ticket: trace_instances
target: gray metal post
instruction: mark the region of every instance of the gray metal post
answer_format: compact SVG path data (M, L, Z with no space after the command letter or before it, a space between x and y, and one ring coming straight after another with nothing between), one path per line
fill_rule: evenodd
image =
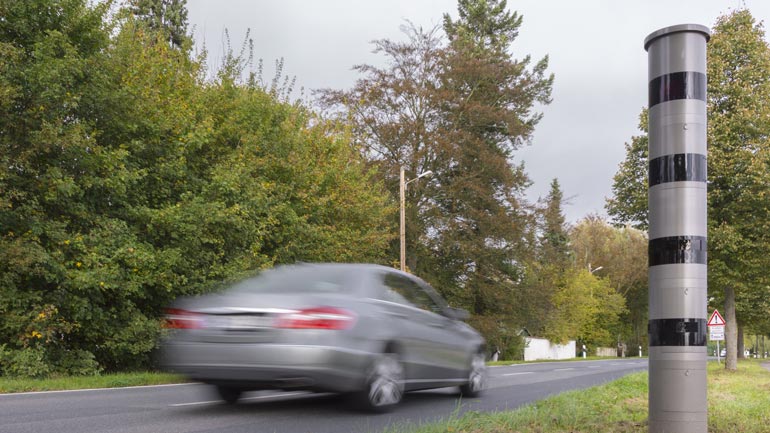
M684 24L660 29L645 38L644 47L648 51L649 73L649 359L649 433L707 433L706 358L707 287L706 114L706 44L711 34L707 27L693 24Z

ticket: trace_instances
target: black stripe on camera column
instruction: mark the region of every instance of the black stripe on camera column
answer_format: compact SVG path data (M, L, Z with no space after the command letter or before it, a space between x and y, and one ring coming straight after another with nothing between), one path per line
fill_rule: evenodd
M706 346L706 319L657 319L649 321L649 346Z
M649 109L658 104L674 100L687 99L696 99L706 101L706 75L698 72L675 72L658 77L649 82Z
M690 153L688 154L679 154L662 156L649 161L649 187L664 183L685 181L706 182L707 178L707 164L706 155Z
M649 259L649 266L653 266L673 264L707 264L707 241L705 236L673 236L650 240L648 249Z

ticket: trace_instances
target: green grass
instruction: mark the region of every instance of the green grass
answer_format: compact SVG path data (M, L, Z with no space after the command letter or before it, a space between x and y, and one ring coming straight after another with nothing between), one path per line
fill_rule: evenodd
M420 426L402 426L389 430L390 433L596 433L647 433L648 401L648 376L646 372L630 374L621 379L591 389L567 392L532 404L513 411L493 413L470 412L462 416L455 416L444 422ZM747 360L739 363L738 372L726 372L723 364L709 363L708 371L709 433L767 433L770 425L770 372L760 366L759 362Z
M133 373L121 373L86 376L57 377L42 379L29 379L0 377L0 393L8 393L38 391L67 390L80 389L105 388L182 383L187 381L180 376L168 373L148 372L137 372Z
M740 361L738 372L731 372L724 370L724 362L717 368L709 368L709 431L713 433L742 432L770 432L770 371L763 368L757 360Z

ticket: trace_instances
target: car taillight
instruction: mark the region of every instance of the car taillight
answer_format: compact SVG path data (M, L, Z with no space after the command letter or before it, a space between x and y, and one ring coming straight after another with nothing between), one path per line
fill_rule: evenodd
M198 329L202 327L202 318L199 314L185 310L169 308L165 310L166 315L165 320L164 327L170 329Z
M339 330L351 328L356 320L356 315L349 311L342 309L330 307L320 307L307 309L291 313L287 313L279 317L274 325L278 328L291 329L318 329Z

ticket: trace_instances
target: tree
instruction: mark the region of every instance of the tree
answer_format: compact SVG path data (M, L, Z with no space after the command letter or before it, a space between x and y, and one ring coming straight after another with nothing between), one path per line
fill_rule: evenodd
M0 16L14 19L0 21L0 91L12 100L0 102L0 337L0 375L80 374L147 366L160 331L162 308L177 296L205 293L228 281L276 264L298 261L381 261L393 231L388 222L395 211L391 199L352 146L347 132L319 119L304 107L279 100L277 95L240 78L247 59L230 55L214 81L203 82L204 63L165 43L165 38L124 13L113 29L106 17L107 4L88 5L85 0L10 2L0 0Z
M640 230L647 230L648 226L648 140L647 136L648 128L648 112L645 108L640 115L639 128L644 134L632 137L631 142L625 144L626 154L624 161L620 165L618 171L613 177L612 196L606 199L605 207L609 216L613 218L613 223L618 226L630 225Z
M83 291L76 276L86 258L71 253L82 244L84 230L100 230L110 223L104 219L91 217L110 207L110 197L116 197L126 188L130 175L123 165L125 152L101 146L90 118L94 112L91 97L101 94L101 75L93 72L103 67L110 34L104 22L107 6L102 4L89 8L83 0L17 2L4 0L0 4L0 70L2 91L7 98L0 106L0 200L0 337L0 367L7 373L43 375L50 371L92 372L98 368L93 352L86 347L71 344L83 325L72 318L70 307L88 311L88 301L81 296L75 301L68 296Z
M545 205L542 211L542 233L540 239L540 261L544 263L549 263L557 266L563 268L567 266L570 254L569 247L569 241L566 222L562 209L563 203L563 194L557 179L553 179L550 191L545 200Z
M748 10L737 10L718 19L708 46L708 96L709 186L708 190L709 286L717 302L724 301L726 321L727 369L735 369L740 327L754 323L768 314L759 300L767 297L768 285L765 269L770 265L767 254L770 186L770 148L767 143L770 130L770 108L766 103L770 94L770 54L761 24L757 24ZM626 161L615 178L614 198L608 201L608 210L615 218L616 223L634 223L643 226L647 223L640 206L646 189L643 138L639 137L627 151Z
M146 25L151 31L161 32L169 43L176 48L186 50L191 47L191 39L188 33L188 25L187 10L186 6L187 0L130 0L130 5L129 10L138 20Z
M632 341L637 345L645 345L648 307L647 250L648 241L644 232L630 227L613 227L599 217L590 215L576 224L569 232L570 245L577 269L590 269L596 275L607 280L608 284L625 300L626 309L621 315L621 325L619 332L625 341Z
M392 196L398 197L400 167L411 178L429 170L438 173L442 165L437 156L439 130L438 113L434 95L441 67L440 45L441 41L436 29L426 31L409 23L402 28L408 40L404 42L380 40L374 42L374 52L387 56L390 67L380 68L369 65L358 65L353 68L364 76L348 91L326 89L320 92L319 103L342 123L350 125L352 137L357 148L386 184ZM426 269L421 260L428 255L424 242L428 227L435 226L428 211L432 206L431 197L435 197L439 189L436 182L429 180L409 184L406 199L406 233L407 267L413 270ZM395 260L398 256L398 244L394 242L390 251Z
M764 315L768 313L749 300L767 297L768 280L766 270L769 265L766 252L770 239L768 235L770 211L770 144L770 107L766 102L770 96L770 49L764 39L764 30L761 24L756 22L748 10L738 10L718 19L709 46L708 85L710 154L709 159L709 225L710 259L709 286L715 289L723 289L725 294L726 342L727 349L726 368L735 370L739 328L752 322L755 314Z
M374 51L384 53L390 61L388 67L357 66L365 75L350 92L324 91L321 96L323 106L341 111L340 119L350 121L354 135L373 164L381 167L389 189L396 194L398 168L402 165L411 176L427 170L435 172L431 180L409 188L407 214L407 265L434 284L454 303L471 309L474 321L494 345L509 340L503 334L515 336L516 326L511 320L516 287L523 277L525 258L533 245L534 215L523 194L530 182L521 164L513 164L514 151L528 141L541 115L531 112L536 103L549 103L553 76L546 76L547 57L529 69L530 59L512 60L508 50L517 35L522 20L517 14L506 11L506 1L474 1L459 2L460 18L456 21L445 15L443 26L449 42L442 41L435 32L407 27L408 42L376 41Z
M526 319L529 329L554 341L563 342L570 339L578 339L590 346L603 346L614 344L615 338L632 339L641 344L640 330L644 325L647 310L646 295L647 272L646 259L647 240L643 233L632 228L614 228L597 216L589 216L570 228L562 244L567 251L558 250L563 266L556 266L546 253L540 252L536 261L528 266L529 273L526 284L529 295L520 300L527 305ZM548 254L550 248L547 242L540 247ZM548 197L557 197L561 195L554 190Z
M611 287L608 280L596 277L586 269L575 269L568 273L563 286L559 287L552 296L553 310L547 319L545 330L543 335L551 341L563 343L570 339L576 338L593 347L612 345L617 332L621 326L621 316L625 311L624 298Z
M435 260L441 263L447 279L457 290L489 337L496 338L515 327L510 318L517 284L523 279L525 258L531 253L531 244L527 240L533 230L533 220L523 192L530 183L522 165L513 163L515 151L528 141L542 114L531 112L535 103L549 103L553 77L546 75L547 56L528 70L530 59L512 60L508 50L518 33L522 21L519 15L506 11L506 1L467 0L458 2L459 19L455 21L445 14L443 27L450 42L443 54L443 67L436 96L440 109L440 132L437 153L443 167L434 178L441 189L434 195L437 226L441 228L428 240Z
M554 307L552 301L555 290L564 286L568 277L572 272L573 264L569 242L568 229L562 209L563 203L563 193L556 178L551 182L551 189L548 195L540 204L537 210L537 241L532 243L535 254L526 258L526 273L523 283L518 286L516 298L520 308L517 313L522 325L534 335L543 335L545 327Z

